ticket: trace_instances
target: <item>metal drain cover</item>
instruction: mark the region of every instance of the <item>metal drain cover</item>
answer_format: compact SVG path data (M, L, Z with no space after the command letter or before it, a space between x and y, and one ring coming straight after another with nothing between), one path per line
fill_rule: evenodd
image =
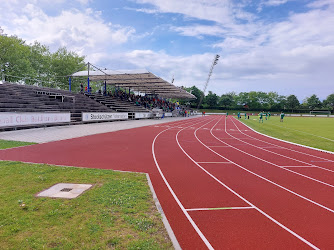
M83 184L63 183L58 183L45 190L41 192L36 195L38 197L46 197L59 198L63 198L72 199L77 197L83 193L83 192L92 187L92 184Z

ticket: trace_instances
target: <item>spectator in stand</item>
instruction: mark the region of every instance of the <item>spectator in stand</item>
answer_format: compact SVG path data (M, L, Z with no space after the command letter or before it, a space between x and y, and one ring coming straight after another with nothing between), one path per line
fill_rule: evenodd
M83 83L81 83L80 86L80 92L83 93Z

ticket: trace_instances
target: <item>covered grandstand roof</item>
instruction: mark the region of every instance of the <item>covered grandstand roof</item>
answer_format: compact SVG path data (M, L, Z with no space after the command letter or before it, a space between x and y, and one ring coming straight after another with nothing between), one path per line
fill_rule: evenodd
M134 91L139 91L143 93L150 94L155 94L162 97L169 98L194 99L196 99L196 97L190 93L181 88L174 85L168 82L148 71L143 69L137 69L135 70L101 70L89 71L89 79L95 81L101 81L105 82L110 85L117 86L125 88L129 88ZM73 77L77 77L88 76L88 71L80 71L70 75Z

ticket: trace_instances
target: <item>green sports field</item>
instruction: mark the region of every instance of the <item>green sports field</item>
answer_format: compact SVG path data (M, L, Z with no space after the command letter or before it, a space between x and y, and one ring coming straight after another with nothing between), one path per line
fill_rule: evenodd
M259 132L281 139L309 146L334 152L334 118L327 118L305 117L285 117L283 122L280 122L279 116L272 116L269 121L265 119L263 123L259 123L257 116L251 116L249 120L239 119L243 122Z

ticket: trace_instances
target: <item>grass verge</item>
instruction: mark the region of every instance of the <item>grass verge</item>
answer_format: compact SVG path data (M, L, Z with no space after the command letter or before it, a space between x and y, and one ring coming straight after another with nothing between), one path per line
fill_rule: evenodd
M30 249L34 248L75 249L169 249L173 248L154 203L145 174L133 173L124 173L106 170L54 166L2 161L0 165L0 249ZM77 198L72 200L35 197L35 194L57 183L80 183L95 184L92 188Z
M30 145L37 144L35 143L28 142L12 141L4 140L0 140L0 149L4 149L16 147Z
M313 147L334 152L334 119L332 118L301 117L285 117L283 122L280 122L279 116L272 116L269 120L259 123L258 118L252 115L249 120L239 119L243 122L255 130L259 132L270 136L288 141Z

